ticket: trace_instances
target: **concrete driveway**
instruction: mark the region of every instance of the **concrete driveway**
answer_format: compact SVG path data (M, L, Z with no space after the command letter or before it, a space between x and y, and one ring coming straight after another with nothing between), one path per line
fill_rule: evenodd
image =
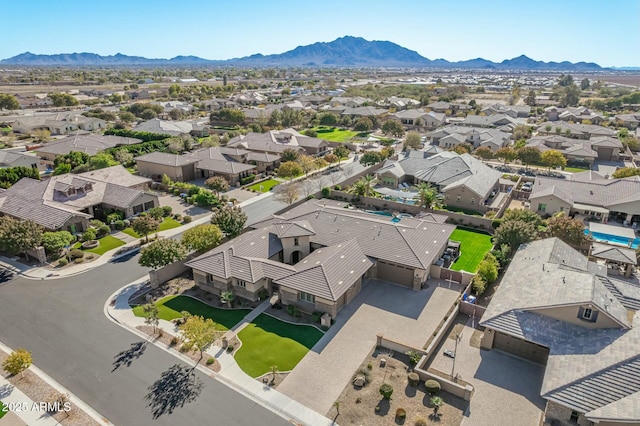
M208 214L212 214L210 210L196 206L186 204L179 196L163 194L164 195L159 196L159 201L161 206L167 205L172 207L172 214L180 214L183 216L187 215L191 216L194 220L205 216Z
M496 350L482 350L469 344L471 340L477 341L480 336L480 332L471 327L469 322L461 331L456 353L454 374L473 385L475 389L468 411L462 421L462 426L509 426L513 425L526 426L539 426L546 401L539 396L544 374L544 366L511 356ZM456 350L455 339L446 338L430 367L451 375L454 360L443 355L444 350Z
M430 287L418 292L383 281L371 279L366 281L360 294L338 314L335 324L304 358L277 389L283 393L320 413L327 413L350 380L357 369L376 343L376 335L381 334L390 339L420 348L425 344L460 293L460 289L448 289L448 283L436 281L430 282Z

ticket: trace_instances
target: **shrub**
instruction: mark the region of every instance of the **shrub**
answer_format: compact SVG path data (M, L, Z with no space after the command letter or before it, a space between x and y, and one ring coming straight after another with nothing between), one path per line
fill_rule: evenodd
M215 358L211 357L206 360L206 365L211 365L215 363Z
M375 408L375 412L377 413L381 411L381 408L378 404Z
M187 224L192 222L192 217L187 215L188 216L184 216L183 221L183 223Z
M412 372L407 375L408 379L409 385L413 387L417 387L419 383L419 379L420 381L418 374L414 372Z
M396 411L396 417L399 419L404 419L406 416L406 410L403 408L398 408Z
M118 220L113 223L115 229L118 230L123 230L125 227L124 221L122 220Z
M175 346L177 345L179 341L178 337L173 337L170 342L169 345L171 346Z
M124 219L123 221L125 229L126 228L127 228L131 226L131 221L128 219Z
M379 391L379 392L383 397L384 399L389 400L390 400L393 393L393 388L390 384L386 383L384 383L380 386Z
M174 195L178 196L180 193L180 189L174 189L173 191L173 195Z
M325 198L329 198L331 194L331 189L328 187L323 187L321 191L323 197Z
M370 363L367 364L367 369L370 370L372 370L372 364Z
M289 315L293 316L295 312L296 309L295 306L291 305L287 305L287 311Z
M109 226L105 224L102 224L97 230L96 236L97 238L101 238L107 235L109 235L111 230Z
M62 258L58 260L58 265L61 266L66 266L68 264L68 260L66 258Z
M411 364L414 365L415 365L419 362L422 357L422 355L418 352L414 350L409 350L407 353L408 356Z
M91 221L90 219L90 226L96 229L97 229L103 225L104 225L104 222L101 221L96 219L92 219Z
M148 214L154 218L158 220L161 220L165 215L164 209L161 207L154 207L150 209L149 208Z
M234 348L234 346L232 345L228 345L226 350L230 353L233 352Z
M339 185L335 185L334 188L335 190L339 191L341 190L341 186Z
M355 401L356 404L360 404L362 402L362 398L361 397L357 397Z
M254 181L256 176L255 174L252 174L240 179L241 186L242 185L246 185L253 182Z
M164 212L163 216L166 217L170 216L172 213L172 207L170 206L162 206L162 208Z
M124 216L122 212L114 212L107 215L106 220L108 224L112 224L115 222L124 218Z
M81 258L84 257L84 252L79 249L72 249L70 252L70 257L73 259Z
M430 379L430 380L425 381L425 386L429 394L434 394L440 391L441 387L440 383L438 381Z
M426 419L422 417L417 417L414 422L414 425L417 426L427 426L428 424Z
M312 313L311 318L313 322L318 323L319 323L324 312L316 311Z
M182 353L184 353L189 352L192 348L193 347L191 343L187 342L186 342L182 344L179 351Z
M491 224L493 229L496 229L501 225L502 221L501 219L494 219Z
M174 217L175 220L180 221L182 220L182 215L180 214L175 214Z
M91 260L95 258L95 254L91 253L89 253L86 255L86 259Z
M84 262L84 258L75 258L74 261L75 264L80 264Z
M94 229L90 228L89 227L82 235L82 240L84 241L88 241L95 240L96 238L96 232Z

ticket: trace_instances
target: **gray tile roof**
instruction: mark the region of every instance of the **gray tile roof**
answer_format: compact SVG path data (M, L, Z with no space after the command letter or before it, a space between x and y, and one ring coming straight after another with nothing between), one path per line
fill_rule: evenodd
M198 169L212 171L217 173L230 174L234 175L243 172L255 169L256 166L249 164L232 161L222 160L215 160L201 160L197 163L196 168Z
M271 163L280 160L280 156L268 153L260 152L250 152L247 156L247 160L250 161L262 162Z
M199 162L199 158L187 156L168 153L157 152L154 152L140 156L134 158L137 161L142 161L155 164L168 166L179 167Z
M640 410L637 408L640 407L640 391L631 394L592 411L586 414L591 421L607 420L631 423L637 421L640 416Z
M593 242L592 245L591 256L598 257L598 258L637 265L636 252L631 249L620 247L616 247L601 243Z
M39 161L38 157L33 155L29 155L22 153L4 150L0 150L0 168L7 167L33 167L34 165L38 165Z
M57 156L67 154L72 151L77 152L82 152L92 156L107 149L118 146L136 144L143 142L138 139L108 135L106 136L94 134L76 134L46 144L34 151L40 153L52 154Z
M121 165L114 166L90 171L78 174L77 177L85 178L94 181L106 182L117 185L127 187L132 187L150 183L152 180L148 178L131 174L126 168Z
M168 121L155 118L142 123L133 128L134 131L148 132L160 134L165 134L173 136L178 136L184 134L189 134L194 128L193 123L186 121Z
M298 221L294 222L279 222L273 223L273 227L274 231L278 236L280 238L307 236L315 235L315 232L311 226L308 221Z
M265 133L250 133L238 136L232 139L228 142L227 147L238 148L243 148L250 151L257 151L281 154L286 149L302 150L306 148L310 148L317 149L323 146L328 146L327 142L321 139L304 136L292 129L285 129L278 131L272 131Z

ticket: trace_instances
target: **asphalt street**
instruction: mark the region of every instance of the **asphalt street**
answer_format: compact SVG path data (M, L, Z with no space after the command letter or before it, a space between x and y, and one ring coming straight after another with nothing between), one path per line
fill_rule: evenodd
M108 320L103 313L104 303L113 292L148 273L148 269L138 266L136 255L126 260L107 264L79 275L62 279L35 281L8 274L0 269L0 341L14 348L25 348L32 352L34 363L116 425L201 425L205 424L226 425L287 425L285 420L219 382L211 379L196 370L194 379L181 374L188 366L177 358L153 345L140 344L142 339ZM249 223L257 222L286 206L271 197L245 207ZM360 172L363 168L358 164L346 169L352 174ZM126 362L115 369L119 357L121 361L124 354Z

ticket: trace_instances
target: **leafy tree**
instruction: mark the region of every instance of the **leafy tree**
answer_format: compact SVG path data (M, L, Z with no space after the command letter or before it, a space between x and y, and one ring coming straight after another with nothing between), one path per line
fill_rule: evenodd
M361 155L360 159L360 163L365 166L370 166L379 163L384 160L382 157L381 153L374 151L366 151Z
M282 153L280 158L281 162L293 162L297 161L300 156L300 155L299 151L294 150L290 148L286 148Z
M186 255L186 249L182 243L176 240L168 238L163 239L159 239L142 248L140 257L138 261L141 266L157 269L184 259Z
M339 160L338 156L331 153L325 155L324 158L325 161L330 164L333 163L337 162Z
M499 267L500 265L496 258L489 252L481 262L478 267L477 274L480 275L487 284L491 284L497 279Z
M404 133L404 129L400 121L393 119L389 119L383 124L382 129L383 133L397 137L401 137Z
M118 114L121 121L125 123L131 123L135 121L136 119L135 115L130 112L126 111L123 111Z
M461 155L470 153L473 151L473 147L471 144L467 143L463 143L456 145L452 150L458 154Z
M337 124L338 124L339 118L336 114L328 112L320 114L319 119L319 124L325 126L333 126Z
M496 151L496 155L495 153L496 158L503 160L504 164L514 161L518 156L517 152L512 148L508 147L504 147Z
M0 111L5 110L3 109L12 110L16 110L20 109L20 105L15 95L9 94L0 94Z
M581 90L585 90L589 89L590 85L590 83L589 79L585 77L581 82L580 85Z
M616 170L612 175L612 177L616 179L623 178L640 175L640 169L639 169L635 167L624 167Z
M494 154L489 147L479 147L474 151L474 155L475 155L480 158L486 160L492 159L494 156Z
M215 147L220 146L220 139L218 135L210 135L207 139L203 140L200 145L203 148Z
M229 238L233 238L240 234L240 233L244 227L247 220L247 215L237 206L223 206L215 209L212 216L211 223L218 226L221 231Z
M294 182L290 182L292 183L278 185L274 189L276 200L283 202L289 205L293 204L296 201L300 198L300 188L298 184Z
M380 387L378 392L382 395L385 400L390 400L392 395L394 391L393 387L389 384L387 383L383 383Z
M184 232L181 240L183 245L190 250L194 250L198 252L205 252L214 248L219 245L223 238L222 232L218 226L211 224L204 224L189 229Z
M548 165L549 169L559 167L564 167L567 163L566 159L562 153L553 149L551 149L546 151L541 154L541 160L543 164Z
M37 141L46 142L48 141L51 135L50 131L46 129L39 129L34 131L33 132L33 136Z
M417 197L419 200L420 206L429 209L442 207L442 199L439 195L437 189L428 183L422 182L417 186L418 192Z
M338 167L340 167L341 160L344 158L348 158L349 155L351 151L345 146L341 145L333 149L333 154L338 157Z
M56 232L43 232L41 239L41 244L45 249L49 253L57 253L63 248L71 244L75 239L73 235L67 231L60 231Z
M139 216L132 221L131 225L133 229L137 234L145 237L146 242L148 242L148 234L152 233L158 230L160 226L160 222L148 214L144 216Z
M41 244L42 236L44 230L41 226L30 220L15 219L9 216L0 216L0 246L2 250L14 255L24 253L28 250L37 247Z
M527 209L507 209L503 215L502 221L510 221L519 220L527 223L531 223L537 229L542 229L544 226L544 220L535 212L531 210Z
M117 162L124 165L128 165L133 163L134 156L130 152L125 149L120 149L115 152L114 157Z
M373 188L377 181L374 175L366 175L359 179L354 186L356 193L359 195L367 197L373 192Z
M159 311L158 306L154 303L148 303L143 306L143 311L145 320L145 324L150 325L148 326L153 326L154 333L156 332L156 328L159 323Z
M479 296L483 294L486 289L487 284L486 282L480 274L477 274L473 277L472 282L472 289L475 294Z
M395 149L391 146L386 146L381 149L380 153L383 159L387 159L395 155Z
M287 178L291 179L294 177L302 175L304 171L300 165L296 162L292 161L282 162L278 168L278 176L282 178Z
M556 237L575 248L579 249L587 243L588 237L583 233L584 227L582 222L567 216L566 216L564 212L559 212L547 220L547 235L550 237Z
M361 117L356 121L354 125L354 129L355 131L364 132L368 132L372 130L373 128L373 123L371 119L367 117Z
M91 157L89 161L90 166L92 170L100 169L114 166L119 164L111 155L103 152L104 153L99 153Z
M22 377L25 370L31 366L32 362L32 358L31 353L25 349L18 349L12 352L2 363L2 366L5 371L10 374L13 375L21 374Z
M494 244L500 246L504 244L508 245L512 251L516 250L521 244L531 242L537 237L538 233L536 228L533 223L520 220L504 220L496 230L494 238Z
M213 191L218 195L221 192L227 191L229 188L229 183L224 177L220 176L214 176L209 178L205 182L205 186Z
M192 347L200 352L200 357L199 362L203 357L203 352L211 346L214 342L218 331L216 329L215 324L210 318L204 319L203 317L194 315L189 317L179 328L184 338Z
M568 86L575 84L574 83L573 77L571 75L567 75L561 74L561 75L559 78L558 85L561 86L565 87Z
M531 90L530 90L524 100L525 104L531 106L535 106L536 104L536 96L535 91Z
M36 180L40 180L40 175L38 169L29 167L19 166L18 167L6 168L0 168L0 188L8 188L23 178L27 177Z
M202 189L194 196L193 195L193 200L197 205L201 206L205 206L218 205L219 201L217 197L210 191Z
M513 139L515 140L526 139L530 137L531 135L532 128L526 125L518 125L514 128L513 133Z
M222 121L227 121L235 123L243 123L246 119L245 115L243 111L238 109L223 108L221 110L211 113L210 118L212 122L217 120Z
M535 163L539 163L541 160L541 154L538 148L529 146L525 146L517 150L517 155L521 162L526 166Z
M328 162L323 158L318 157L313 160L314 161L314 165L316 169L321 169L328 166Z
M307 175L308 177L308 173L316 169L315 159L313 157L306 155L301 155L298 159L298 163L304 172L306 177Z
M314 130L312 129L308 129L304 131L304 135L308 136L309 137L316 138L318 137L318 133Z
M73 96L69 94L65 93L51 93L48 95L52 102L53 106L58 107L71 106L75 106L79 104L78 100Z
M404 145L403 147L405 151L409 149L413 149L416 150L420 148L421 146L421 137L419 133L414 131L410 131L412 132L408 132L405 138Z

